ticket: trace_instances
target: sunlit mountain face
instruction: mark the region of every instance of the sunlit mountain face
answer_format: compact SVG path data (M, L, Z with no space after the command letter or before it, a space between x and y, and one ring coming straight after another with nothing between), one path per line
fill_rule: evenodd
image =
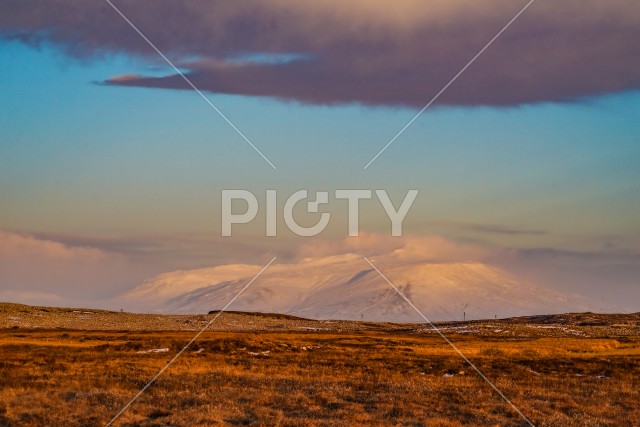
M308 318L383 321L423 321L422 317L360 255L347 254L331 257L304 259L296 263L272 265L233 304L233 310L285 313ZM392 283L431 320L447 320L498 317L586 310L590 305L583 299L562 294L527 283L500 269L478 262L452 262L404 261L392 257L385 260L373 258L374 263L380 260L380 268ZM148 280L121 297L123 304L147 311L187 313L203 313L221 308L245 286L260 269L261 265L226 265L217 267L165 273Z

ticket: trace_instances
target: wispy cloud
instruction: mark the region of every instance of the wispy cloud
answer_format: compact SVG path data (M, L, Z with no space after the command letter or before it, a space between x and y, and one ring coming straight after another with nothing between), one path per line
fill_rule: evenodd
M640 254L636 252L626 249L605 249L593 251L570 250L546 247L541 247L537 248L521 249L518 251L521 256L535 258L557 260L578 260L590 262L622 264L632 263L640 266Z
M521 235L542 236L550 234L547 231L521 227L516 227L494 224L451 221L433 221L426 224L432 226L441 227L469 231L489 234L508 235L516 236Z
M53 292L57 295L65 296L97 295L120 285L117 281L125 281L130 272L126 257L86 245L79 246L66 244L55 240L39 238L33 235L0 230L0 288L7 297L18 291L21 300L44 300L43 295Z
M348 237L338 240L327 240L317 239L312 242L300 245L298 252L298 257L307 258L316 258L349 253L370 256L378 256L382 255L390 257L397 261L425 261L438 263L443 262L459 262L478 261L486 258L491 252L489 248L478 245L460 243L438 236L419 236L409 235L401 237L393 237L385 234L361 232L358 237Z
M85 263L94 263L102 260L107 256L104 252L95 248L84 246L69 246L57 241L45 239L40 239L32 235L26 234L22 234L0 230L0 259L8 261L18 262L22 260L29 260L38 259L42 261Z
M369 105L422 106L523 4L509 0L474 1L470 0L402 0L393 3L362 0L351 1L301 2L293 0L257 0L248 2L145 0L124 0L115 2L157 46L181 63L189 78L201 89L216 93L263 96L314 104L359 103ZM640 4L633 0L565 0L537 3L443 95L440 104L508 106L549 101L564 102L597 95L640 89L640 57L636 52L640 29ZM83 2L72 0L4 0L0 5L0 35L30 43L49 42L61 47L71 56L88 59L111 51L144 57L155 64L154 52L102 2ZM130 74L124 73L104 81L110 85L189 89L180 76L171 74L162 77Z

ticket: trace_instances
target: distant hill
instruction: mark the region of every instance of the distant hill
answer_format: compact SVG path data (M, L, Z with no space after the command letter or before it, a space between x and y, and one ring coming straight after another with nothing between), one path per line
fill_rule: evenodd
M423 321L418 323L401 323L358 321L313 320L275 313L225 311L210 324L216 313L184 315L166 314L148 314L90 309L35 306L0 302L0 330L39 330L130 331L199 331L208 325L208 331L260 332L327 333L378 331L405 334L435 334L434 329ZM457 334L491 337L600 337L606 338L640 336L640 313L628 314L599 314L587 312L517 317L501 319L441 322L437 323L437 328L448 335Z

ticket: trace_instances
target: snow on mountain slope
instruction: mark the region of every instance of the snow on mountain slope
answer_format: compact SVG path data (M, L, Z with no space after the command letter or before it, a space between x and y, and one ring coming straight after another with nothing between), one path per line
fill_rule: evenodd
M421 317L359 255L348 254L331 257L308 259L292 264L273 264L231 305L230 310L286 313L309 318L381 321L422 321ZM591 309L583 300L525 283L503 270L476 262L456 263L402 262L393 257L373 258L372 262L431 320L461 319L463 311L467 313L467 319L556 313ZM262 267L257 265L227 265L218 267L166 273L148 280L123 296L124 301L134 302L148 310L182 313L200 313L222 308Z
M172 297L175 297L191 290L201 288L201 287L244 276L253 276L260 270L260 266L241 264L232 264L194 270L180 270L159 275L145 282L126 294L127 298L133 300L154 300L160 302Z

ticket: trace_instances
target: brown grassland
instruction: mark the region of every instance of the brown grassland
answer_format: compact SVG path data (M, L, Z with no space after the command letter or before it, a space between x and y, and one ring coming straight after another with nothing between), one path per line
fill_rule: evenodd
M372 328L359 330L206 331L115 424L121 426L172 426L195 425L262 426L345 426L349 425L392 426L453 426L464 425L517 426L526 424L438 335L411 329ZM163 365L193 337L193 331L139 331L0 328L0 426L103 426L127 403ZM521 335L497 336L450 333L449 337L508 398L537 426L640 426L640 337L637 333L612 337ZM169 348L164 353L146 351Z

